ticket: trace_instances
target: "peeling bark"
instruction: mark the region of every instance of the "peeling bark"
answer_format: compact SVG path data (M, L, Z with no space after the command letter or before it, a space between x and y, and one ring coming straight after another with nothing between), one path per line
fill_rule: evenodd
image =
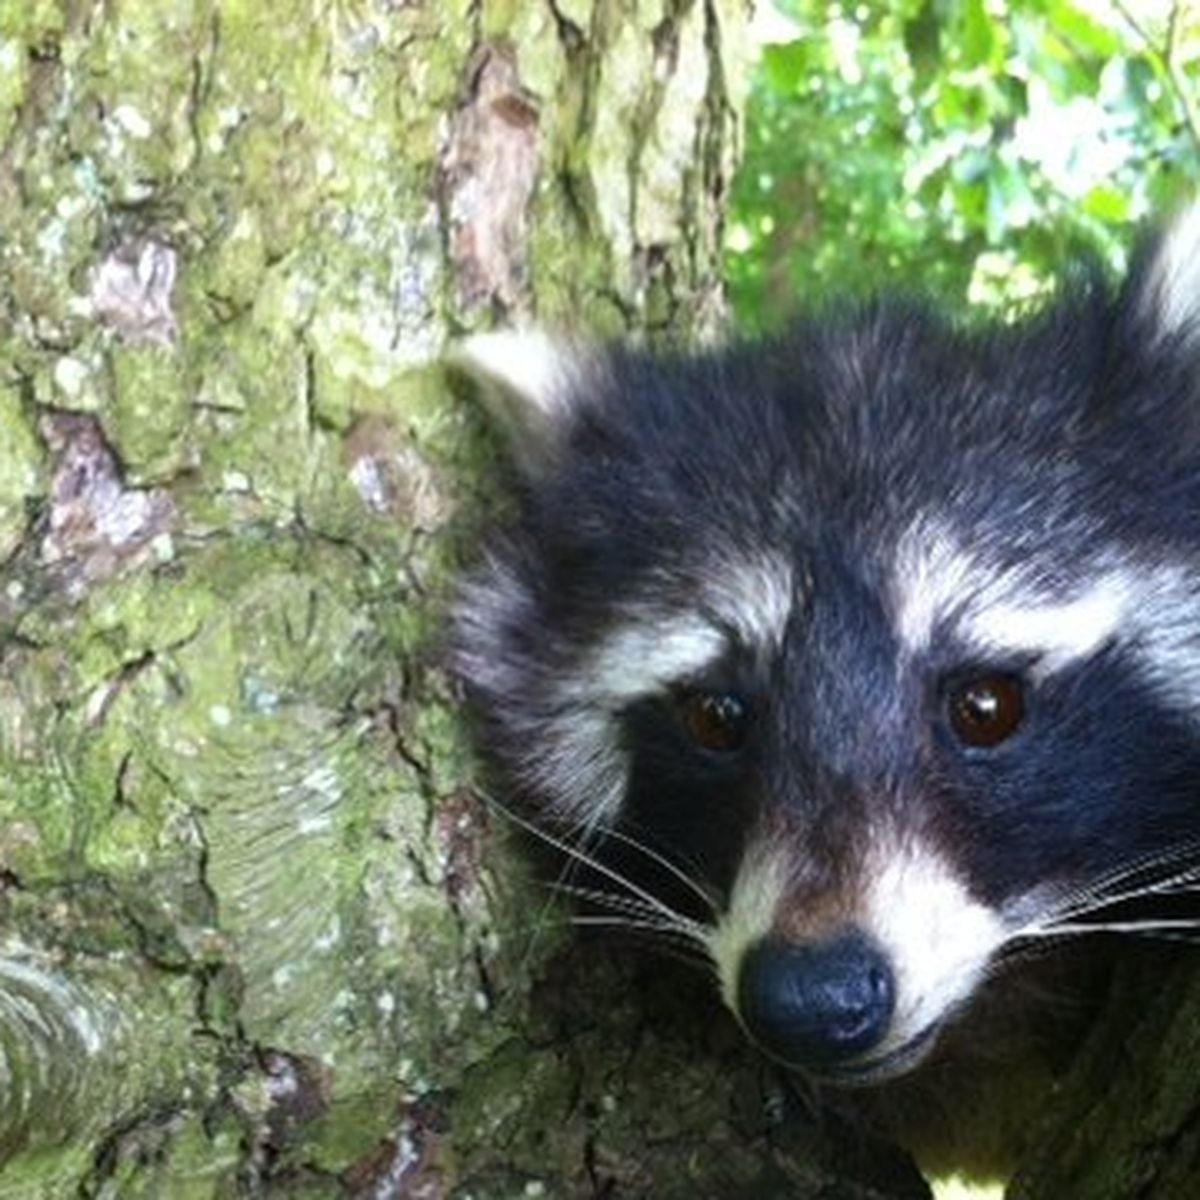
M80 597L87 589L117 574L124 567L136 566L136 556L153 553L152 543L160 538L161 554L168 554L175 507L168 492L161 489L144 490L125 488L118 463L94 417L48 410L40 421L40 433L53 460L47 504L38 551L41 566L53 580L53 588L70 597Z
M486 46L478 53L478 64L470 71L469 95L450 121L450 130L441 163L441 197L449 231L449 260L456 287L457 308L464 313L487 312L489 306L504 317L528 316L531 298L528 294L527 233L528 211L538 173L538 112L533 99L523 92L514 61L498 47Z

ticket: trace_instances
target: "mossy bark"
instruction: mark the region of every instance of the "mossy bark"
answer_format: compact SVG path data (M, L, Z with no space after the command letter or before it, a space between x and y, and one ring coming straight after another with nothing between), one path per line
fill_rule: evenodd
M491 444L468 403L448 391L437 360L454 333L530 317L607 334L706 336L722 322L718 261L722 204L738 147L746 8L740 0L594 0L378 5L352 0L31 3L0 5L0 909L0 1196L797 1195L822 1179L817 1167L776 1144L737 1039L703 1062L689 1038L643 1023L624 961L588 951L575 960L585 978L566 986L554 919L471 792L450 687L437 665L437 622L472 514L489 493Z
M1193 950L1174 953L1161 947L1134 947L1125 953L1103 1011L1093 1023L1052 1108L1041 1123L1030 1150L1005 1194L1012 1200L1187 1200L1200 1194L1200 1103L1197 1098L1197 1065L1200 1061L1200 975Z

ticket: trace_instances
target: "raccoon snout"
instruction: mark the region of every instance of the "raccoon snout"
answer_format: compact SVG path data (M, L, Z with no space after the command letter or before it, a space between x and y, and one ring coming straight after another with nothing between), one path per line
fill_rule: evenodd
M764 937L747 950L739 971L737 997L739 1014L749 1034L760 1047L786 1064L819 1072L848 1062L879 1044L887 1032L895 1009L896 987L894 974L886 956L859 930L851 930L821 942L795 945L775 936Z

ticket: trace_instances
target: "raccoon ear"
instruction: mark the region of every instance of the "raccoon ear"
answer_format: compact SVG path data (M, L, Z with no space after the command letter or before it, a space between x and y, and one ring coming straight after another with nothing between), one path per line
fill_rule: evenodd
M450 366L474 381L490 412L504 432L516 465L528 475L538 475L547 468L583 397L582 377L594 354L566 338L556 338L538 329L477 334L462 340L451 348L447 360Z
M1142 263L1135 267L1131 279L1133 311L1138 317L1148 322L1156 338L1176 338L1192 348L1200 343L1200 200L1196 200L1178 213L1152 243Z

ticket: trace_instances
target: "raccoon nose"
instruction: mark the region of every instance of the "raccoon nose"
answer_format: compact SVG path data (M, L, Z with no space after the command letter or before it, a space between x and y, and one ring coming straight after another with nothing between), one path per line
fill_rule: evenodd
M757 942L743 958L738 981L739 1013L752 1038L768 1052L791 1065L819 1070L846 1061L878 1044L887 1030L895 1006L895 980L887 958L869 939L855 929L829 940L812 944L792 944L773 936Z

